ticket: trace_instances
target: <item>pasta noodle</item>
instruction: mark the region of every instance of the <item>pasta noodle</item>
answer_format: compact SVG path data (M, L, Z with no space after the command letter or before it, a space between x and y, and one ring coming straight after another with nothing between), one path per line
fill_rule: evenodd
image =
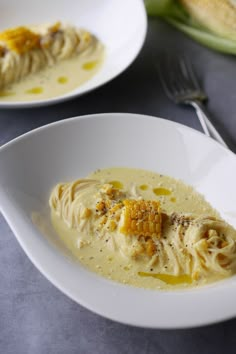
M48 66L53 66L58 62L83 52L96 40L95 37L85 30L75 28L75 27L58 22L53 25L47 25L35 27L19 27L12 29L10 29L0 33L0 88L1 88L18 81L30 74L35 73Z
M158 273L174 276L188 275L193 280L204 279L211 275L226 277L236 272L236 231L224 221L213 216L177 213L173 212L169 214L161 210L161 203L157 201L144 200L131 190L127 191L116 188L111 184L89 179L82 179L71 183L59 184L53 189L50 198L50 205L52 212L66 224L68 228L77 231L85 237L89 233L94 238L105 240L108 248L120 253L122 257L153 266Z

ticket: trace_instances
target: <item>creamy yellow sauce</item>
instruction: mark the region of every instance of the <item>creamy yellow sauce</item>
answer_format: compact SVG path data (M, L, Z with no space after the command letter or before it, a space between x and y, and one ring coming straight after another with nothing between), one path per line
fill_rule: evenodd
M38 72L30 75L24 78L20 81L5 88L0 91L0 102L25 101L32 101L52 98L63 95L77 88L92 78L100 69L103 63L105 52L104 47L101 42L97 41L81 54L57 63L54 66L45 68Z
M220 279L220 276L212 276L208 279L194 280L189 276L184 274L177 276L167 274L169 270L164 267L162 273L153 265L147 262L139 261L122 256L119 251L110 250L107 246L108 240L98 238L94 235L87 235L85 244L79 248L78 239L78 232L74 230L70 230L62 220L60 220L56 214L52 213L52 222L55 229L61 240L71 252L84 266L106 278L126 284L138 287L154 289L163 289L184 288L201 285ZM110 183L116 188L127 190L136 189L135 193L144 199L149 200L157 200L161 202L162 210L169 214L174 212L185 213L191 213L197 215L206 215L215 217L219 219L219 214L206 202L204 198L191 187L186 185L182 182L166 176L147 171L134 169L122 168L110 168L112 169L97 170L87 178L96 179L105 183Z

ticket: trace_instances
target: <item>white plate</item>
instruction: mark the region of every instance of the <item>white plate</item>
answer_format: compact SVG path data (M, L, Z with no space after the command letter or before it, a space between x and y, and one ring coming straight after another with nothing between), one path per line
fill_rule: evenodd
M142 46L145 39L147 28L147 20L144 5L142 0L127 0L123 1L117 0L57 0L56 2L45 0L36 1L28 0L3 0L0 5L1 21L0 26L0 30L7 28L21 25L36 24L59 21L69 22L79 27L86 28L96 35L105 44L106 50L106 57L102 68L93 78L73 91L58 97L48 99L25 102L0 102L0 107L9 108L37 106L60 102L81 95L94 89L104 84L114 78L122 72L131 64L138 54Z
M200 191L213 206L220 211L223 217L236 227L236 216L235 212L236 198L235 178L236 174L236 159L234 154L202 134L182 125L152 117L133 114L115 114L111 113L69 119L42 127L20 137L0 148L0 209L11 227L22 247L35 265L55 286L77 302L97 313L117 321L138 326L162 328L197 326L222 320L235 316L236 282L235 277L198 289L184 291L168 292L141 289L119 284L101 277L87 270L70 258L63 247L58 248L57 238L49 225L46 238L31 221L32 211L45 211L45 221L49 222L48 200L51 189L57 182L70 180L85 176L96 169L114 166L123 166L147 169L180 178Z

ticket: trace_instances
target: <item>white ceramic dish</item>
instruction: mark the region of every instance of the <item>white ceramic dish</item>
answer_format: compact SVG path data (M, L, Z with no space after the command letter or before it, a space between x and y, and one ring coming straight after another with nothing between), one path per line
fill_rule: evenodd
M55 286L77 302L95 312L111 319L132 325L159 328L176 328L203 325L236 316L235 300L236 296L236 277L199 289L184 291L169 292L148 290L130 287L107 280L87 270L69 256L63 247L57 244L57 238L50 226L48 200L51 189L57 182L85 176L94 169L112 166L125 166L147 169L180 178L200 191L213 206L219 210L223 217L236 227L236 215L235 211L236 199L235 177L236 173L236 158L234 154L202 134L182 125L152 117L132 114L114 114L110 113L69 119L42 127L20 137L0 148L0 208L22 247L35 265ZM44 212L44 222L49 224L42 234L31 219L33 211Z
M90 80L76 89L62 96L57 97L44 100L38 100L27 102L0 102L0 108L6 108L29 107L57 103L81 95L94 89L104 84L114 78L122 72L131 64L138 54L142 46L145 39L147 27L147 20L144 5L142 0L126 0L125 2L118 0L101 0L97 1L93 0L58 0L54 2L46 0L35 1L29 0L3 0L0 5L1 21L0 26L0 30L7 28L21 25L47 23L53 22L59 20L71 23L79 27L86 28L95 34L105 44L106 50L106 56L103 66L99 72Z

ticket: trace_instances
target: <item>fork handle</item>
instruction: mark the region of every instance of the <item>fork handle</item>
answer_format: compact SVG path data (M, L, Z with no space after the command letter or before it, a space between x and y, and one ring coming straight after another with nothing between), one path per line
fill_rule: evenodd
M227 148L229 147L227 145L218 132L211 122L209 115L204 106L198 101L190 101L191 105L195 108L196 112L201 124L205 134L213 138L217 141L222 145Z

